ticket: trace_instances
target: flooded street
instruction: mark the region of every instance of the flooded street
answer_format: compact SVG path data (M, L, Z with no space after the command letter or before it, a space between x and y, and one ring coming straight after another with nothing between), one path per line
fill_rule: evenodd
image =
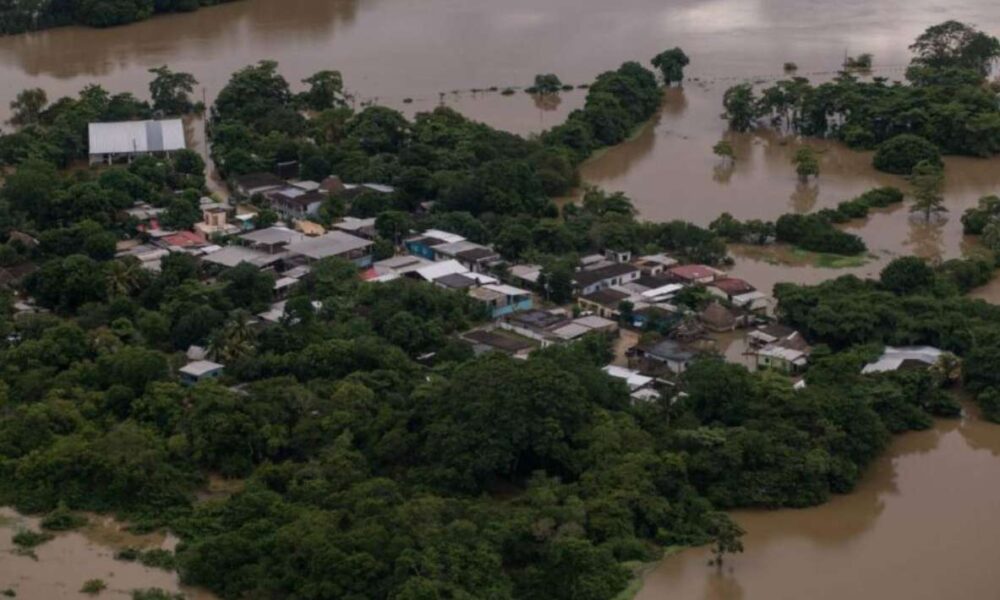
M962 421L938 421L932 430L905 434L895 439L890 449L872 465L855 491L818 507L796 510L736 512L735 517L746 530L744 554L727 558L722 572L706 565L710 552L701 548L684 551L668 559L649 574L636 600L734 600L753 599L782 600L816 600L852 598L856 600L965 598L974 599L997 598L1000 576L995 567L1000 529L1000 437L997 426L970 418Z
M180 586L176 573L145 566L137 562L128 562L114 559L115 552L126 547L150 548L171 548L177 540L160 534L138 536L124 533L112 520L91 516L91 524L77 531L56 534L55 538L34 548L35 557L18 554L10 538L20 529L39 530L38 519L22 516L8 508L0 508L0 590L10 589L16 592L16 597L30 600L43 599L81 598L80 588L87 580L102 579L108 588L100 594L100 598L131 598L131 590L157 587L170 592L183 592L188 600L214 600L215 596L205 591Z

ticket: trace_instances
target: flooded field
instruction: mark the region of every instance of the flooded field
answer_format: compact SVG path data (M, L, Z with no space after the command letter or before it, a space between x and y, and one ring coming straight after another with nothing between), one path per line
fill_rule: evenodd
M123 530L121 526L110 519L92 515L90 524L77 531L56 534L55 538L34 548L34 556L18 553L11 538L20 529L39 530L38 519L20 515L8 508L0 508L0 590L13 589L17 598L42 600L85 597L79 591L87 580L102 579L108 587L100 594L100 598L130 598L133 589L155 588L183 593L188 600L214 600L215 596L205 591L181 586L175 573L145 566L137 562L128 562L114 559L115 551L128 547L146 549L159 548L172 549L177 540L162 534L134 535Z

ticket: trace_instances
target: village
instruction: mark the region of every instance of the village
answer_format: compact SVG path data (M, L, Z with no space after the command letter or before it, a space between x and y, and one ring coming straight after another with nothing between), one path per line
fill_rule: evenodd
M626 383L634 401L672 398L679 377L697 358L713 354L752 370L771 369L793 377L797 389L806 386L800 376L807 366L812 349L801 333L777 322L774 298L749 282L729 276L724 270L701 264L684 264L664 253L638 256L611 248L581 257L571 279L572 301L561 305L550 301L542 265L508 262L494 249L448 231L430 229L401 236L392 256L375 260L376 218L344 216L327 228L318 223L317 215L326 200L335 197L348 204L361 193L393 194L393 187L376 183L349 184L334 176L312 182L260 172L231 177L232 198L204 196L200 199L201 219L190 231L162 228L159 217L167 210L139 202L125 212L138 223L139 235L116 245L116 257L134 256L145 269L158 273L162 258L174 252L197 257L207 280L244 263L274 275L273 304L253 318L253 326L266 327L284 322L287 295L316 261L333 256L356 264L359 278L374 285L405 277L467 295L482 305L489 321L457 336L478 354L495 351L524 359L535 349L578 341L588 335L606 336L614 350L614 359L603 370ZM166 156L187 146L180 120L91 124L91 165L129 161L140 155ZM879 361L865 366L865 373L935 365L942 352L933 347L889 348ZM190 384L224 375L225 365L210 360L205 347L193 346L187 350L188 363L178 370L182 382ZM256 225L261 206L270 208L281 220L262 228ZM19 310L37 311L28 298L18 304ZM431 361L433 351L420 358ZM433 209L427 202L420 209Z

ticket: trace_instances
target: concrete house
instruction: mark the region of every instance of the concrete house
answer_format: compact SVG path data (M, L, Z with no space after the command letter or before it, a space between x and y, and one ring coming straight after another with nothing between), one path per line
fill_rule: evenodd
M258 172L237 176L232 180L234 193L244 198L249 198L255 195L278 189L286 185L285 181L272 173L262 172Z
M348 260L363 268L372 265L372 241L345 233L341 231L333 231L320 236L306 238L288 245L287 249L293 263L306 264L325 258L335 256Z
M653 344L640 344L629 349L626 353L628 360L629 368L638 370L642 374L653 376L670 375L678 375L684 372L697 355L695 351L675 340L666 339Z
M411 237L404 240L404 245L408 253L433 261L439 260L434 249L437 246L465 241L465 238L459 235L435 229L430 229L416 236Z
M585 296L602 289L623 284L638 279L641 274L640 270L633 265L621 263L612 263L592 269L579 270L573 273L573 284L580 296Z
M533 307L533 299L530 291L503 284L487 284L479 287L474 287L468 291L469 296L486 305L492 318L499 318L518 311L529 310Z

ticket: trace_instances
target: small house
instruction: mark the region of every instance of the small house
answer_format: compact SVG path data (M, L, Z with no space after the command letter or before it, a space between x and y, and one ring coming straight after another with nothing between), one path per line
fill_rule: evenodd
M192 385L205 380L216 379L223 374L224 365L208 360L196 360L188 363L183 367L179 371L181 382L187 385Z
M690 265L683 265L671 267L667 271L670 275L680 281L691 284L695 283L706 284L713 282L718 275L718 271L710 267L703 265L694 264Z
M621 263L613 263L591 269L584 269L574 272L572 278L575 289L582 297L602 289L623 284L638 279L642 273L634 265Z
M256 195L278 189L286 185L285 181L272 173L264 172L257 172L234 177L232 181L234 193L244 198L250 198Z
M910 369L927 369L938 364L945 352L937 348L929 346L909 346L897 347L887 346L879 359L864 366L862 373L867 374L882 373Z
M486 305L492 318L498 318L519 311L532 309L533 299L530 291L504 284L487 284L469 290L468 295Z
M154 120L92 123L88 124L89 160L91 165L102 163L110 164L123 159L129 162L140 156L152 155L157 156L168 156L172 153L186 148L186 142L183 123L179 118L168 120Z
M698 354L692 349L677 340L665 339L652 344L639 344L629 349L626 353L628 360L629 368L635 369L644 374L653 376L670 375L679 375L685 371Z

